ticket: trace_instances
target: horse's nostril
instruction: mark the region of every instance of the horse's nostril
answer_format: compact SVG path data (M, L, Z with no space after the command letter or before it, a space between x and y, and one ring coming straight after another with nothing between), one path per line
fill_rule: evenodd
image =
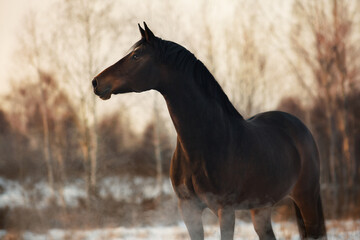
M92 85L95 89L97 86L97 80L95 77L92 82Z

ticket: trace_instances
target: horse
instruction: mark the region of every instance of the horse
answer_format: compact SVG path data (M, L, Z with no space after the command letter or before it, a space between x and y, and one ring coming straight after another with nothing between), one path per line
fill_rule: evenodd
M258 114L248 119L244 119L241 114L237 111L213 76L200 60L179 44L156 37L144 21L144 29L138 23L141 39L134 44L126 56L97 75L92 81L94 93L104 100L109 99L112 94L121 94L131 92L143 92L149 90L156 90L164 97L171 118L177 133L176 149L171 160L170 173L171 182L178 199L179 209L191 239L204 239L202 213L205 208L209 208L219 219L221 240L233 239L235 222L235 210L250 210L254 228L260 239L276 239L271 224L271 208L286 196L293 200L299 232L302 239L327 238L320 193L319 172L319 155L315 141L309 129L296 117L288 113L277 111L271 111Z

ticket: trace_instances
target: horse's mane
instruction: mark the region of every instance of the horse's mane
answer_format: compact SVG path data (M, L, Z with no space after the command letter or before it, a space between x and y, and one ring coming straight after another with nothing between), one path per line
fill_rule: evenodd
M173 42L159 39L158 44L158 48L160 51L160 56L162 61L174 68L179 70L183 72L188 72L188 74L192 74L196 84L203 90L206 96L210 98L215 100L229 115L235 116L242 117L230 101L219 84L203 63L195 57L192 53L182 46Z

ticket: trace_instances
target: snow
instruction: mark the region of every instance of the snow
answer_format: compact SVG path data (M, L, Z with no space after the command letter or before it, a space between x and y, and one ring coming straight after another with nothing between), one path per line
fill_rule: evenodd
M110 228L87 230L67 230L53 229L44 234L38 234L30 232L24 232L22 236L24 240L46 240L50 239L55 240L99 240L103 239L112 240L118 240L123 239L132 240L155 239L175 239L173 240L189 239L189 237L185 226L182 222L175 226L160 226L152 227L130 228L121 227L115 228ZM360 239L360 221L352 221L328 221L327 223L328 227L333 226L337 226L337 228L332 228L328 230L328 240ZM289 239L294 240L299 239L299 237L295 223L287 222L281 222L279 223L273 223L274 231L276 235L277 239ZM235 231L235 235L234 239L245 240L254 239L258 239L251 223L241 221L237 221ZM206 240L211 240L220 239L220 234L219 227L216 225L204 226ZM0 232L0 238L6 234L5 230Z
M101 197L105 198L109 196L118 201L133 201L135 198L135 202L138 203L145 199L149 199L154 198L160 194L156 191L156 179L148 177L147 178L141 177L134 177L130 179L129 177L106 177L100 181L100 188L99 193ZM164 179L162 189L164 193L169 195L173 193L172 187L169 179Z
M135 227L131 228L122 227L114 228L90 229L76 230L52 229L44 233L22 232L22 239L27 240L98 240L103 239L112 240L127 239L131 240L154 239L171 239L180 240L189 238L184 222L180 222L174 226ZM35 207L40 209L48 206L51 199L51 190L46 182L39 182L35 184L30 184L25 181L23 185L18 182L0 178L0 208L8 207L12 208L17 207ZM152 178L147 178L137 177L132 179L123 176L121 177L108 177L104 178L99 181L99 193L101 197L111 197L116 200L129 202L156 197L156 180ZM328 232L328 239L340 240L345 239L360 239L360 220L336 221L326 221ZM81 178L67 183L63 189L64 198L66 203L69 207L74 207L78 206L80 199L86 198L85 183ZM299 238L297 227L294 222L277 222L273 224L274 231L278 239L294 240ZM235 239L258 239L253 227L252 223L237 220L235 231ZM205 225L205 239L209 240L220 239L220 233L218 225ZM171 195L173 191L169 180L164 180L163 185L163 193ZM0 230L0 239L12 239L5 236L13 233ZM60 201L60 197L56 191L56 201Z
M27 200L26 194L22 186L17 182L9 180L2 178L0 178L0 185L2 189L2 193L0 195L0 207L3 208L8 206L10 207L25 206L28 199Z
M83 181L79 180L75 181L70 184L68 184L64 187L63 192L66 205L70 207L77 207L79 204L79 199L82 198L86 198L87 194L85 190L84 184Z
M43 209L47 207L51 201L52 191L48 184L46 182L42 181L32 185L26 183L22 184L16 181L0 178L0 187L2 191L0 195L0 208L8 207L12 208L17 207L35 207L39 209ZM99 193L102 198L111 197L118 201L125 201L129 202L134 201L138 203L143 199L148 199L156 197L159 193L153 189L156 189L156 180L150 177L146 178L140 177L131 178L124 176L120 177L108 177L104 178L99 181ZM66 184L63 188L64 199L67 206L72 207L78 207L80 199L83 199L87 197L85 182L81 179L77 179ZM173 193L172 187L169 179L164 180L162 189L164 193L169 195ZM59 191L55 191L55 197L57 202L60 203L60 199ZM31 203L36 202L36 205Z

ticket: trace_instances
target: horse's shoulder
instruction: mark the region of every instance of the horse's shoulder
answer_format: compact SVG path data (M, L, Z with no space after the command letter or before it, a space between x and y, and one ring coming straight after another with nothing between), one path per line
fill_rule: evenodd
M174 185L178 185L186 179L190 175L189 172L189 167L187 166L188 162L185 158L186 158L186 154L182 147L180 142L178 138L177 143L171 162L170 173L170 177Z

